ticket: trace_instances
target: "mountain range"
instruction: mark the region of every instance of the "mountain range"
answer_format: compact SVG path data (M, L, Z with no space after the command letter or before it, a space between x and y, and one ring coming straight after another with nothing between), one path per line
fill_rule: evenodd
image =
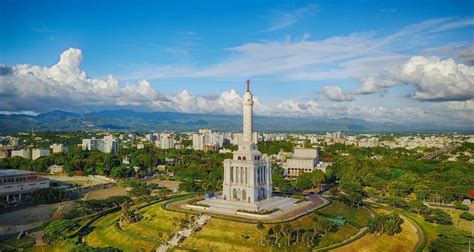
M130 110L110 110L98 112L82 113L75 113L56 110L50 112L34 115L17 114L5 115L0 115L0 132L37 131L104 131L102 130L147 132L156 131L195 131L200 128L207 127L217 131L239 131L243 128L241 115L192 114L173 112L138 112ZM414 124L408 125L383 122L373 122L359 119L349 118L329 119L325 118L287 117L255 116L254 121L254 127L256 131L269 132L323 132L330 131L363 132L420 132L431 131L444 132L448 131L467 132L474 131L472 126L461 126L454 128L440 125L424 124Z

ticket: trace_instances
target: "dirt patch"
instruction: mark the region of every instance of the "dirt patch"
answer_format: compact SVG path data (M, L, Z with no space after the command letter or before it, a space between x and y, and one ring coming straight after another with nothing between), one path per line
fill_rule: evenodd
M166 180L154 179L152 180L147 181L147 183L154 184L158 184L159 186L167 188L173 191L173 192L177 192L178 191L178 187L180 183L179 181Z
M52 218L53 214L60 208L62 213L64 213L72 209L73 201L68 201L66 202L57 203L55 204L41 205L24 208L14 211L6 213L0 215L0 225L16 225L32 223L48 221Z
M115 186L110 188L96 190L86 193L82 199L83 200L94 200L92 199L99 200L106 199L113 196L125 196L127 195L127 191L123 187L119 187Z

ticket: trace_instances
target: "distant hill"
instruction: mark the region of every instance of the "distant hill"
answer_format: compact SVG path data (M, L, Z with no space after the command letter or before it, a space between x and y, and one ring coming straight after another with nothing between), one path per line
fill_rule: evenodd
M242 127L242 116L232 115L194 114L171 112L137 112L130 110L114 110L85 113L73 113L56 110L34 116L28 115L0 115L0 132L28 131L32 129L39 131L74 131L78 130L91 131L105 130L124 131L194 131L200 128L208 127L218 131L240 131ZM473 127L467 127L449 128L437 125L401 125L390 123L371 122L359 119L347 118L334 119L314 118L297 118L256 116L254 122L255 131L278 132L314 132L337 131L337 130L355 132L395 132L438 131L474 131Z

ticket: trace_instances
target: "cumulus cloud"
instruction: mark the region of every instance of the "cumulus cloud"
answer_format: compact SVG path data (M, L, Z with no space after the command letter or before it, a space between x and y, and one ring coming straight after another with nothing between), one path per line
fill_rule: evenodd
M471 44L470 46L458 52L458 56L466 65L473 66L474 64L474 44Z
M471 112L474 112L474 99L470 99L472 100L462 101L455 101L447 102L445 103L445 107L452 110L467 110L467 111L471 110ZM471 114L472 119L474 120L474 114Z
M441 121L451 117L437 111L426 110L418 107L409 107L389 108L381 106L371 107L353 103L340 103L332 104L319 102L315 100L304 101L288 100L280 103L277 108L273 113L274 115L287 116L307 116L327 118L340 118L344 117L365 119L371 121L379 121L396 123L407 122L432 121Z
M474 98L474 67L458 63L451 58L445 60L435 57L413 56L407 62L398 67L396 70L375 76L369 76L361 79L361 85L356 91L357 94L368 94L385 91L387 88L404 84L413 86L417 90L411 97L414 99L424 101L464 101Z
M442 60L437 57L431 57L415 56L410 59L402 68L400 73L399 80L404 83L414 85L417 89L413 97L415 99L429 101L462 101L474 98L474 67L458 64L452 59Z
M79 111L97 110L120 107L159 111L173 111L191 113L210 113L241 114L242 99L235 90L225 91L219 95L211 96L199 96L185 90L174 96L162 94L151 85L149 81L142 80L132 84L129 83L123 86L119 85L119 81L111 75L104 79L99 79L88 76L80 67L83 57L81 49L70 48L61 54L58 63L50 67L43 67L31 65L0 66L0 111L31 111L42 112L57 109ZM260 113L266 113L269 108L260 103L259 99L255 96L255 112Z
M346 101L350 101L354 100L352 93L347 92L336 86L325 86L322 90L322 92L329 100L339 102Z
M370 94L384 91L388 88L397 85L398 83L392 79L385 79L377 77L372 76L368 76L361 79L361 86L356 90L356 94Z

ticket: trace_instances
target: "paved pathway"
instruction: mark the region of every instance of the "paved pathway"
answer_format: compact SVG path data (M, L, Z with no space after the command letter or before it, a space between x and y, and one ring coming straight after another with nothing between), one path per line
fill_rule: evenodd
M160 252L165 252L169 249L175 247L186 238L190 236L195 231L199 228L200 228L212 217L208 216L210 215L202 214L199 219L194 222L191 226L177 232L171 239L167 244L163 244L155 251Z

